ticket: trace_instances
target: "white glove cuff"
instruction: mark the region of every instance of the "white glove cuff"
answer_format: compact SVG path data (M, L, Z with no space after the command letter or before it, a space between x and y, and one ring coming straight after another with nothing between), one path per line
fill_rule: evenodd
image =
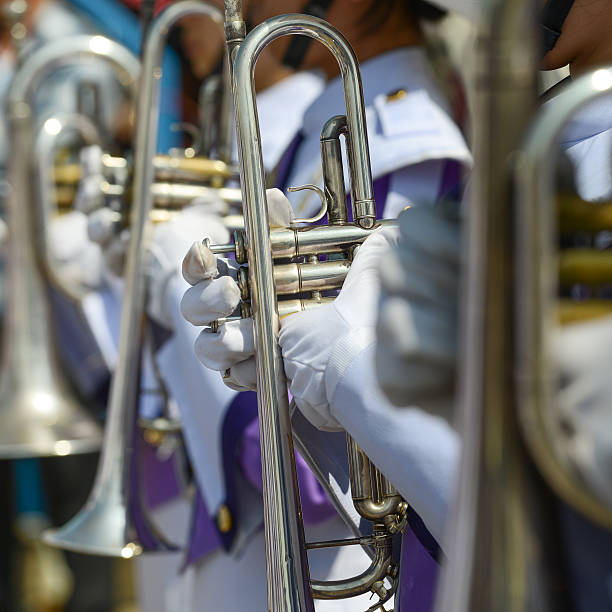
M342 336L335 344L330 355L325 372L325 382L326 396L332 407L332 401L334 397L336 389L348 369L360 353L372 345L376 342L376 335L374 327L362 327L350 330L350 332Z

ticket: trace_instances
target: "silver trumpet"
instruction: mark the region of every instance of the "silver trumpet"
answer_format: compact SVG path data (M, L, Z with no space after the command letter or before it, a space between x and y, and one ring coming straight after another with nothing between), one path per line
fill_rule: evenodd
M128 250L116 369L112 379L103 448L95 483L87 503L68 523L56 530L45 532L44 539L48 544L82 553L130 558L143 552L170 550L175 548L163 539L147 520L136 485L137 458L134 449L136 431L139 370L146 293L145 256L151 229L150 215L153 205L152 185L155 173L153 161L155 151L162 68L162 57L168 32L179 19L192 14L209 16L222 26L222 13L211 5L194 0L182 0L171 5L154 20L145 41L143 66L137 108L133 203L130 222L131 236Z
M286 15L267 20L246 36L240 1L225 1L226 36L231 61L246 232L236 235L235 244L212 247L214 253L233 251L238 262L248 262L248 273L243 270L241 284L244 302L242 315L253 315L257 372L258 405L261 440L268 590L268 609L275 612L300 612L313 609L313 599L341 599L371 592L379 599L369 610L385 610L384 605L393 595L397 582L397 568L393 562L392 539L404 528L407 506L396 491L348 435L352 495L358 512L373 524L372 538L316 543L305 543L294 457L287 386L278 339L279 314L315 306L326 300L321 291L341 287L349 265L353 249L378 227L373 192L361 80L357 61L349 44L340 33L322 19L300 15ZM333 117L324 128L322 138L325 192L317 190L324 206L314 219L296 221L296 227L269 230L265 185L253 75L256 61L263 48L275 39L290 34L307 35L324 44L334 55L340 65L344 85L346 117ZM309 577L307 549L359 543L371 545L374 552L371 566L358 576L331 582L316 581ZM354 223L348 220L339 137L346 134L350 168ZM302 227L304 221L312 223L324 217L327 211L328 225ZM289 259L290 263L278 264L277 259ZM289 300L277 299L277 294L284 294ZM294 296L309 291L310 297ZM322 255L328 255L327 261L318 261Z
M561 539L555 522L555 492L590 517L610 526L611 510L593 496L560 458L553 425L554 391L550 347L551 331L557 316L558 261L557 206L553 191L555 150L562 127L583 104L611 88L612 71L588 74L576 80L554 103L535 112L539 49L536 27L540 5L530 0L492 1L477 48L475 170L466 242L468 250L465 300L461 328L465 329L459 375L462 443L463 450L456 503L449 520L447 548L450 562L444 569L436 604L437 612L558 612L570 609L569 597L558 587L563 581Z
M79 36L51 43L28 56L16 74L10 88L8 99L11 151L9 172L8 223L9 227L7 297L3 345L3 366L0 381L0 415L2 426L0 433L0 458L62 455L95 451L101 443L101 429L82 409L56 359L49 307L40 261L44 256L38 234L34 187L30 179L30 167L34 152L34 134L33 99L38 87L55 68L83 59L99 58L113 66L125 87L134 87L138 73L138 62L126 49L108 39L98 36Z

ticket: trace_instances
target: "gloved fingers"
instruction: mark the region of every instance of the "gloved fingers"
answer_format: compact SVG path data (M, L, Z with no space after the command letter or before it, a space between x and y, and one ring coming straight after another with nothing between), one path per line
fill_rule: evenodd
M266 190L266 195L269 217L269 223L271 228L278 227L290 227L293 222L294 216L292 207L286 196L278 189L275 188Z
M375 321L380 289L379 267L388 257L399 234L396 228L382 228L375 231L360 247L350 267L341 291L334 304L337 310L343 318L359 326L373 326Z
M252 319L243 319L239 321L232 321L220 326L218 332L214 333L209 330L202 331L195 342L195 352L201 363L210 369L224 372L238 363L252 357L254 353L254 341L252 323Z
M104 208L104 195L102 191L101 184L104 179L101 175L96 175L92 176L87 176L81 179L74 200L74 208L86 214L89 214L98 209Z
M219 278L201 281L188 289L182 297L180 306L183 317L195 326L207 325L217 319L231 315L237 308L241 300L240 291L235 281L229 276L220 276Z
M246 360L237 363L224 373L223 379L224 383L233 390L240 391L257 391L257 381L255 361L254 355Z
M424 256L447 262L452 265L457 266L460 258L460 236L459 225L444 218L436 210L429 206L414 206L402 212L398 219L402 237L400 249L402 252L401 259L404 260L404 249L418 253L424 254Z
M95 210L89 217L88 215L87 230L88 236L90 240L104 247L108 245L113 239L117 237L120 220L120 214L106 207Z
M440 313L426 306L411 304L399 297L391 297L383 302L377 328L379 344L386 346L394 353L397 359L401 359L405 362L418 363L427 362L438 366L453 369L455 361L457 345L456 336L456 320L452 313Z
M79 160L83 176L90 176L95 174L99 175L103 175L103 156L104 154L102 148L98 145L89 145L81 149L79 155Z
M459 275L457 266L451 266L444 262L433 257L422 257L417 252L404 250L403 252L396 250L381 260L380 272L381 286L384 291L392 295L400 295L412 300L417 300L453 309L458 293Z
M206 246L202 242L198 241L193 243L183 260L182 265L182 274L185 280L192 286L204 280L210 280L218 276L228 275L236 279L239 266L235 261L218 257Z
M50 250L57 260L62 261L66 261L77 258L91 243L87 236L88 232L87 227L88 222L86 217L83 213L73 210L71 212L52 218L49 227L49 235L48 239Z

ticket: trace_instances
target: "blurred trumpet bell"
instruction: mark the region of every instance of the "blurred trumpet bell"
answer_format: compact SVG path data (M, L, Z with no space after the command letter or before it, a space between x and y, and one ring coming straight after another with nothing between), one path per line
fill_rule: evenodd
M59 374L53 364L43 362L44 356L30 370L20 371L12 364L4 366L0 383L0 459L12 458L54 456L62 456L96 451L101 446L102 432L97 423L83 411L67 384ZM32 377L32 369L36 371L36 378Z

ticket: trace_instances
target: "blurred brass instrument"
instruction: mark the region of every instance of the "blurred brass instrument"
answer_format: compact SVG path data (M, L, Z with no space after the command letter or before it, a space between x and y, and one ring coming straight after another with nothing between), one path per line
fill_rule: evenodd
M30 180L30 167L34 153L34 130L33 101L38 88L56 68L85 59L98 59L110 64L125 87L134 88L138 75L138 61L123 47L106 38L98 36L77 36L53 42L30 54L19 68L11 84L8 96L8 112L11 148L9 173L7 282L3 345L3 364L0 382L0 405L2 424L0 435L0 457L8 458L92 452L100 446L101 432L98 424L82 410L56 358L48 301L41 263L45 256L41 241L35 189Z
M235 244L211 247L215 253L234 252L237 262L248 263L248 269L242 269L240 283L244 300L241 316L252 315L254 323L267 559L268 609L277 612L312 610L313 599L343 599L371 592L378 598L370 610L385 610L385 604L395 593L399 571L393 559L393 538L404 528L407 505L389 482L347 434L347 439L353 500L358 513L373 524L372 537L319 543L305 543L294 457L287 386L278 340L279 316L317 305L329 299L321 292L341 288L355 248L380 225L376 218L362 89L358 64L350 45L338 31L321 19L302 15L286 15L267 20L246 36L240 1L225 1L226 37L231 61L246 232L236 234ZM342 70L347 117L334 117L325 125L321 141L325 180L325 193L314 186L299 187L316 190L322 201L321 212L311 219L295 220L295 227L269 230L268 215L253 75L256 61L263 48L275 39L291 34L307 35L322 43L333 53ZM374 551L371 566L358 576L324 583L310 578L306 550L348 544L369 544ZM342 134L346 136L350 171L354 221L349 222L339 139ZM327 225L311 225L327 214ZM223 320L212 324L213 331Z
M222 13L212 5L195 0L181 0L170 5L154 19L145 39L143 64L136 116L136 132L133 183L133 200L130 210L130 237L125 275L125 291L122 305L117 363L112 379L103 448L95 483L85 506L61 528L45 532L44 539L48 544L82 553L130 558L144 552L174 550L174 546L165 540L148 520L137 484L137 453L133 450L137 434L139 367L143 335L146 289L146 252L150 238L154 199L152 189L156 174L154 165L163 53L168 33L176 22L188 15L208 16L223 27ZM171 160L168 171L176 171Z
M567 301L559 301L559 285L595 274L590 264L603 253L590 253L579 262L576 253L559 251L559 231L604 228L607 204L600 208L563 194L557 203L553 186L560 130L580 107L611 88L612 71L599 71L579 77L552 102L535 112L539 41L536 30L540 5L530 0L494 1L487 5L485 24L478 39L475 111L475 172L465 245L468 250L463 315L463 352L459 359L459 397L463 451L455 506L451 509L446 546L450 560L444 570L436 602L437 612L558 612L570 609L571 602L565 587L561 534L557 527L555 493L601 524L612 525L611 513L577 478L556 449L559 438L553 413L557 379L552 366L551 331L569 318ZM597 303L573 303L571 318L589 318L598 307Z
M151 186L154 207L151 212L151 217L154 222L165 222L172 218L173 212L181 209L199 198L224 202L226 206L224 213L228 215L241 206L241 193L239 188L225 186L227 182L238 179L237 169L222 160L216 160L203 157L180 157L176 155L158 155L153 158L155 181ZM105 206L114 211L117 230L129 226L129 212L133 198L133 181L131 164L124 158L104 153L101 158L103 173L99 186L98 206ZM72 208L78 185L82 178L82 169L80 164L72 163L54 166L54 175L58 204L64 209ZM116 201L121 203L118 208Z
M568 460L564 449L567 437L564 433L555 398L558 376L555 371L553 341L555 330L559 325L588 319L612 313L612 300L598 296L600 289L607 290L612 284L612 252L602 249L570 246L559 250L560 235L589 233L591 244L596 234L612 229L609 216L610 204L595 202L589 203L563 193L559 202L555 197L555 166L551 161L556 159L559 139L570 119L586 105L612 93L612 68L601 68L573 79L552 104L543 106L534 120L525 143L518 154L515 169L517 216L520 230L517 234L517 372L518 404L523 434L536 464L553 490L568 503L591 520L612 529L612 508L607 501L598 498L581 479ZM587 290L593 297L570 299L573 287Z
M55 287L60 289L62 293L77 304L81 302L88 290L67 279L57 268L57 263L49 244L49 226L53 217L68 210L62 203L60 196L49 176L49 170L52 166L59 144L68 132L76 133L80 140L87 145L100 144L99 128L89 118L79 113L63 114L58 113L46 119L39 130L34 146L33 172L36 184L36 208L38 233L36 238L41 252L40 262L43 267L47 280Z

